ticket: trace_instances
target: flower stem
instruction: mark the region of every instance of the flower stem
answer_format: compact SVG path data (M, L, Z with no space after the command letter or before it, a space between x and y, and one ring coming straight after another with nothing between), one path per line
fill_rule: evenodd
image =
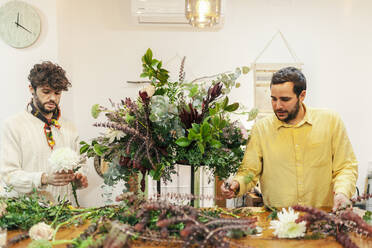
M75 182L73 181L71 181L73 195L76 203L77 207L80 207L77 196L76 189L77 191L77 186Z
M57 225L53 233L53 237L52 240L54 243L56 235L60 227L64 225L68 224L74 220L80 218L84 218L82 219L86 218L95 213L99 211L97 210L95 211L84 213L77 215L76 215L69 219L64 222L61 223Z
M55 217L53 221L50 226L53 227L56 221L57 221L61 211L64 206L66 195L65 193L63 200L62 199L62 204L60 204L60 205L57 212Z

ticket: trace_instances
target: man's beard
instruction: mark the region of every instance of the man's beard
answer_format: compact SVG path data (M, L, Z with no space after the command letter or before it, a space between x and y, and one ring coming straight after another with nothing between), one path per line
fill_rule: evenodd
M54 101L50 101L43 104L40 100L37 95L34 95L34 99L37 107L40 111L41 112L44 114L49 114L55 112L55 110L56 110L58 106ZM55 106L56 107L50 110L47 109L43 106L49 103L53 103Z
M286 123L288 123L292 120L296 118L299 112L300 108L300 101L298 100L296 104L294 109L292 111L288 112L288 117L283 120L282 121ZM275 111L275 114L279 120L280 120L280 119Z

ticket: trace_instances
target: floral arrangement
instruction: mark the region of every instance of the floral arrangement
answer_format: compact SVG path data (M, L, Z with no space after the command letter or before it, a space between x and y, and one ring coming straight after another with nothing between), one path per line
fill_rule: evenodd
M169 72L162 67L162 62L153 57L152 51L148 49L142 60L143 72L140 76L148 78L151 82L149 86L140 91L137 99L124 98L120 103L112 103L112 109L97 104L92 107L92 116L96 118L103 113L107 121L95 123L95 126L107 128L107 133L96 138L91 143L81 142L80 152L91 157L98 155L110 164L109 169L105 174L105 184L112 185L121 180L127 181L135 174L142 173L141 190L145 189L145 175L151 175L154 180L170 180L171 174L175 173L175 164L183 164L208 167L212 173L222 179L226 178L237 171L242 159L247 138L243 135L240 124L230 118L232 113L249 115L249 120L253 120L257 114L256 109L246 113L239 103L230 103L228 95L232 89L240 86L237 80L241 74L246 74L250 69L246 67L238 68L233 72L220 74L210 77L205 77L189 82L185 81L184 63L186 59L182 60L178 82L169 82Z
M75 151L68 147L64 147L57 149L52 152L49 158L49 162L51 163L52 167L52 172L55 173L59 173L71 171L76 172L80 170L81 168L82 163L84 163L86 159L84 156L82 157L78 155ZM71 181L72 189L74 198L76 203L79 208L80 206L77 198L77 194L76 191L78 187L78 186L75 181Z

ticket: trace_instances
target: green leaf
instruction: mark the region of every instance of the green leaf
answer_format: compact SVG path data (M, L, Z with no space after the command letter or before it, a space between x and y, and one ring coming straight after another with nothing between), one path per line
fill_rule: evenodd
M249 116L248 121L252 121L253 120L257 117L258 113L259 112L257 108L253 108L249 113Z
M141 73L140 76L141 78L145 78L149 76L149 74L145 72Z
M182 137L176 140L176 144L182 147L186 147L190 145L191 141L185 137Z
M203 144L199 142L197 144L199 149L202 154L204 154L205 150L205 148Z
M87 144L83 145L80 149L80 154L82 154L86 152L88 151L86 150L88 150L90 146Z
M102 145L98 144L94 144L93 149L95 153L99 156L103 156L104 153L108 148Z
M149 47L147 51L146 50L145 59L146 63L150 65L151 63L153 54L151 49Z
M126 122L128 123L136 119L135 118L135 117L131 115L128 113L126 113L125 118Z
M160 69L161 69L162 65L162 61L159 61L158 65L157 63L157 68Z
M222 109L225 109L228 105L229 100L227 96L226 96L222 103Z
M99 104L94 104L91 109L91 113L92 117L96 119L96 117L97 119L101 111L100 108Z
M157 67L157 66L159 62L158 60L154 59L153 59L151 63L152 68L153 67Z
M216 114L217 112L215 108L209 108L209 114L212 116Z
M250 70L250 68L246 66L243 66L242 69L243 74L247 74Z
M192 129L197 133L201 132L200 131L200 125L196 123L192 123Z
M193 86L190 90L189 95L189 97L195 97L193 96L197 95L198 91L198 85Z
M162 88L157 88L154 94L154 96L157 95L165 95L166 91L166 89Z
M221 143L221 142L215 139L212 139L210 143L212 147L216 148L220 148L222 144Z
M220 125L220 120L221 120L219 116L216 116L212 119L212 123L214 127L219 127Z
M237 88L239 88L241 85L238 81L235 86Z
M225 111L232 112L238 109L239 107L239 103L234 103L230 105L229 105L224 108Z
M194 140L198 139L198 133L193 129L189 129L188 138L190 140Z
M223 120L220 121L219 129L222 129L228 125L228 122L227 121L223 119Z
M207 122L203 122L202 126L201 127L201 135L203 138L209 136L210 134L210 126Z

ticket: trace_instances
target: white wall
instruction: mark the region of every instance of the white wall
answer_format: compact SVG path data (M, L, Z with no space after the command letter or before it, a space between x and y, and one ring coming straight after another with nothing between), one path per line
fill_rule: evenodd
M136 95L138 91L136 86L126 84L126 80L137 80L141 70L141 57L149 46L157 57L173 68L177 66L177 59L171 60L176 54L187 57L186 61L189 75L198 76L213 74L251 63L279 27L304 64L304 72L308 80L308 93L306 101L309 106L330 108L339 112L343 118L360 164L358 186L363 189L368 160L372 160L370 153L372 135L369 129L372 123L369 99L371 88L369 73L372 63L370 59L372 55L372 35L370 31L372 0L353 0L228 0L225 25L221 30L210 31L206 32L189 29L136 27L130 23L130 0L71 0L45 1L29 1L38 7L47 26L37 44L27 49L15 50L0 42L2 86L2 106L13 106L4 111L3 118L24 106L28 96L24 86L25 79L31 65L43 59L57 60L67 70L73 85L70 95L64 98L67 115L74 118L83 139L87 140L98 135L99 130L92 126L93 120L90 115L90 107L95 103L108 104L108 98L115 100ZM275 40L272 47L261 57L260 62L280 61L287 62L291 61L280 40ZM91 173L90 188L82 193L82 204L101 203L99 185L103 182ZM253 103L252 84L251 76L242 80L243 88L234 93L234 98L240 100L250 107Z
M36 43L30 47L22 49L16 49L11 47L0 39L0 76L1 74L0 85L0 104L2 108L0 119L1 124L3 119L14 113L25 109L26 105L31 98L28 89L28 82L27 77L30 70L34 64L46 60L57 61L58 55L57 47L58 47L56 23L56 1L48 0L27 0L23 2L29 3L36 8L37 11L41 18L42 26L40 37ZM9 1L7 0L0 0L0 6Z

